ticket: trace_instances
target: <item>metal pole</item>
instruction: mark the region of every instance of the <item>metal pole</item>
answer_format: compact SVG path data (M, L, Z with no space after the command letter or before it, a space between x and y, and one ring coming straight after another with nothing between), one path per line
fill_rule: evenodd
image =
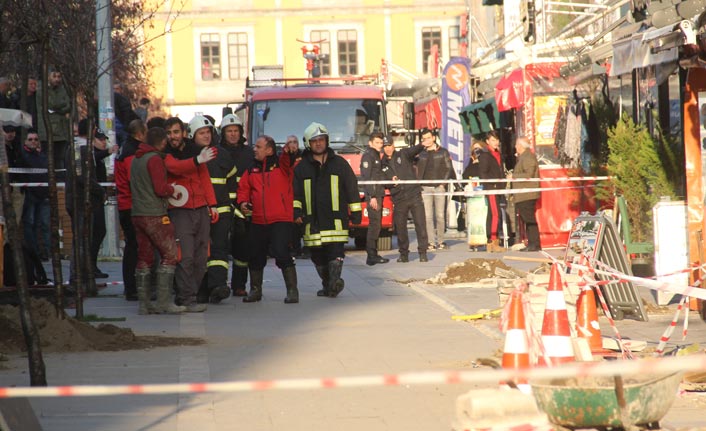
M112 25L110 9L112 0L96 0L96 42L97 50L98 98L99 126L109 138L109 145L116 145L117 141L114 126L114 108L112 74L112 50L111 33ZM112 204L106 205L106 236L100 253L104 256L120 256L118 222L117 207L112 199ZM114 156L109 157L108 175L112 175Z

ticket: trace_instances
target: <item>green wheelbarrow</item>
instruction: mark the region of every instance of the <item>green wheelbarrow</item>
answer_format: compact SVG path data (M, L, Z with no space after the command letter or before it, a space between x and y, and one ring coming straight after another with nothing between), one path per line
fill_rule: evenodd
M664 375L654 375L623 377L590 377L559 379L540 382L530 382L539 409L545 412L552 423L567 428L595 428L599 429L640 427L650 429L659 428L659 422L667 413L675 399L682 376L682 372Z

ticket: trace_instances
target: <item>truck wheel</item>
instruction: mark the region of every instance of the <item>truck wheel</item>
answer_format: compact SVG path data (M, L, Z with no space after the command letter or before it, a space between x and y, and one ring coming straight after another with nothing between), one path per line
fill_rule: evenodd
M390 235L382 236L383 234L382 232L381 235L378 239L377 242L377 247L378 251L384 251L391 250L392 246L392 236Z
M366 247L366 237L364 236L358 236L354 237L354 242L356 249L365 249Z

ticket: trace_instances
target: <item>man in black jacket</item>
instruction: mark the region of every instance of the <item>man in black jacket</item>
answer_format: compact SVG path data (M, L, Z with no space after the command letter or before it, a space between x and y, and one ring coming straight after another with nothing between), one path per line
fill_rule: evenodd
M377 247L377 241L381 230L383 199L384 197L384 186L377 184L366 184L364 188L368 219L369 221L366 240L366 249L367 255L366 264L372 266L376 264L389 262L389 259L384 258L378 254ZM370 135L368 144L369 146L361 157L360 168L361 179L365 181L378 181L383 180L381 158L381 154L384 138L383 134L379 132L375 132Z
M424 205L422 201L420 184L397 184L389 188L394 206L394 223L397 236L400 255L396 262L405 263L409 261L409 238L407 228L407 218L410 211L414 223L417 239L420 262L428 262L427 251L429 246ZM421 144L399 150L395 150L393 142L389 139L385 144L382 172L386 180L395 181L401 180L403 181L416 180L413 165L415 158L425 149Z

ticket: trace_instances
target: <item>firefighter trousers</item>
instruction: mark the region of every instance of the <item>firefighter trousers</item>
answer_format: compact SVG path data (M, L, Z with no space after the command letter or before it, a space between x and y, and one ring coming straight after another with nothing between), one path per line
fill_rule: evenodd
M207 264L206 289L209 294L214 288L227 286L228 270L228 257L230 250L229 234L231 229L233 215L232 211L220 212L218 222L210 225L210 255Z
M230 238L231 254L233 258L233 267L231 283L231 288L233 291L240 290L245 291L248 278L248 268L249 252L248 237L251 223L250 219L241 217L236 214L232 219L232 226L230 234Z

